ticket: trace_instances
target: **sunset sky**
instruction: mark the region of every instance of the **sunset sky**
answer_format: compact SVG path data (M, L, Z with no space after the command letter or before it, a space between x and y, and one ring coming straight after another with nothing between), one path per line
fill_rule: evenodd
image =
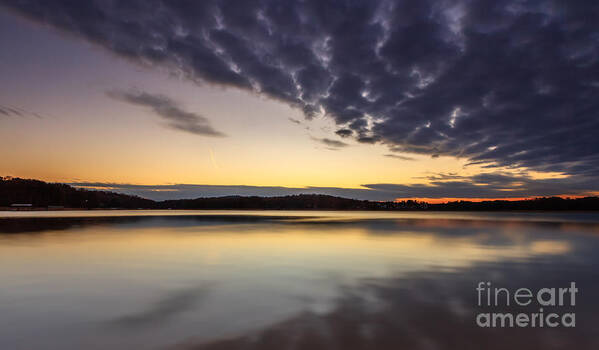
M596 2L477 2L457 0L437 1L80 1L0 1L0 176L13 176L141 195L155 200L226 195L274 195L320 193L371 200L470 198L519 198L535 196L598 194L599 186L599 28L593 20L599 13Z

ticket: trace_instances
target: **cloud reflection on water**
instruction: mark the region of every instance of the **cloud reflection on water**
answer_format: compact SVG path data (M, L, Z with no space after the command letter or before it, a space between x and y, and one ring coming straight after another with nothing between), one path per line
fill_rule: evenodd
M208 285L190 288L169 293L156 303L147 309L137 313L125 315L109 321L110 326L122 329L136 329L142 327L158 325L167 322L181 313L195 310L199 304L207 297L211 289Z
M556 266L551 265L527 269L517 264L487 264L453 273L412 274L398 278L364 279L354 286L342 288L333 310L325 313L301 312L292 317L259 330L240 335L204 342L197 340L195 344L191 341L177 345L173 349L208 350L276 350L297 349L324 350L407 349L418 350L438 349L442 350L521 349L597 349L599 345L595 332L595 326L599 320L599 303L592 298L599 293L597 274L589 269L582 269L577 273L553 270ZM578 308L557 309L556 312L576 312L578 317L577 328L479 328L475 323L476 314L480 312L539 312L530 308L507 307L499 310L486 310L476 306L475 282L488 280L492 275L496 284L511 288L527 287L535 290L547 286L564 286L567 281L574 280L583 287L585 295L580 299Z

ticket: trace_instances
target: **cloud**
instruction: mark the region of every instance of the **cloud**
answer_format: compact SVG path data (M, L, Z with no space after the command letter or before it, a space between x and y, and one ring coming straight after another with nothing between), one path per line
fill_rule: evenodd
M195 198L202 197L214 197L235 195L248 196L279 196L303 194L322 194L357 199L384 201L407 198L511 198L570 195L589 195L595 192L599 192L599 186L593 178L566 178L536 179L523 175L514 175L494 172L496 173L484 173L468 177L454 174L435 174L426 178L427 183L419 184L387 184L383 183L365 184L358 188L321 187L313 186L304 187L215 185L187 184L159 185L141 185L83 182L69 183L75 187L106 190L135 195L156 200Z
M25 113L18 109L6 106L4 106L0 105L0 114L2 114L6 116L12 116L23 117Z
M303 111L307 118L326 114L343 130L350 130L358 142L383 143L395 151L461 157L485 166L526 167L541 171L556 171L582 176L599 175L599 117L599 103L596 97L599 90L599 30L591 18L599 18L599 5L594 1L565 3L555 0L540 2L495 1L491 3L461 0L432 1L339 1L315 0L286 2L285 7L275 0L260 0L238 3L216 0L188 2L134 0L123 3L108 1L79 1L5 0L3 5L33 20L52 25L104 47L130 60L169 67L192 81L204 82L254 91ZM188 124L174 124L187 130ZM213 131L200 127L200 133Z
M297 125L301 124L301 121L294 118L288 118L289 121L295 124L299 124Z
M377 191L372 191L368 189L349 189L329 187L299 187L265 186L220 185L184 184L162 185L139 185L93 182L75 182L69 184L81 188L104 190L136 195L156 200L177 199L185 199L203 197L215 197L236 195L245 196L281 196L299 194L326 194L351 198L362 198L376 200L382 200L389 199L388 194L382 194Z
M201 115L191 112L186 111L180 107L177 103L168 97L163 95L149 93L141 91L108 91L107 95L112 98L133 104L151 108L152 111L166 121L168 126L173 129L183 131L197 135L212 136L220 137L225 135L221 132L214 129L206 118Z
M572 178L535 179L524 175L514 175L502 173L483 173L472 176L464 176L440 174L428 177L428 184L405 185L401 184L366 184L362 186L373 190L395 194L396 198L413 198L417 197L424 198L515 198L565 195L587 195L597 191L599 187L593 178L584 179L580 177Z
M348 137L352 135L353 133L354 132L350 129L340 129L335 132L338 136L343 137Z
M13 107L5 105L0 105L0 116L13 117L13 116L18 117L34 117L42 120L42 116L37 113L28 111L24 109L16 107Z
M321 143L327 146L331 149L337 150L337 149L349 146L348 144L341 141L325 138L316 138L312 137L313 140Z
M411 161L416 159L412 157L410 157L394 154L386 154L383 156L387 157L402 160Z

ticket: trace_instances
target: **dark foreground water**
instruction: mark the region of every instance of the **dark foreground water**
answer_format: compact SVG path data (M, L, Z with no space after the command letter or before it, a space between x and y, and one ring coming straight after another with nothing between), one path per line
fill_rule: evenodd
M590 213L566 214L526 213L514 214L315 212L264 212L86 211L82 212L0 212L0 349L341 349L599 349L599 215ZM571 307L570 292L564 291L564 306L543 306L544 314L575 314L575 327L478 327L476 319L480 313L540 313L536 299L527 307L505 305L504 294L500 294L500 306L487 306L484 291L476 291L479 282L491 282L491 287L503 287L512 293L523 287L535 292L543 288L577 287L575 305ZM477 305L480 293L483 305Z

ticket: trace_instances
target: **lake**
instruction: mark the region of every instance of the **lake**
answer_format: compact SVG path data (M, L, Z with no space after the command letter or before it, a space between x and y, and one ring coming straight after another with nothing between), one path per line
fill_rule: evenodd
M599 349L599 214L593 213L324 212L320 211L63 211L33 212L0 212L0 349L424 349ZM544 314L575 314L575 326L480 327L476 319L481 313L510 312L540 313L536 300L526 307L515 304L485 305L487 290L478 291L481 282L513 294L519 287L535 291L545 288L577 287L576 304L542 306Z

